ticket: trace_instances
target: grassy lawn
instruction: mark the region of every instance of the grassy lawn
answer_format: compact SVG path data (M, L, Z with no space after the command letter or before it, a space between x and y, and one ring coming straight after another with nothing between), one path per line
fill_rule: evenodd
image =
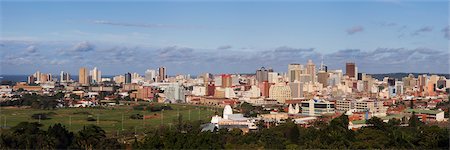
M222 109L207 107L186 105L170 104L173 110L167 110L159 112L154 112L137 110L133 110L133 106L119 106L104 108L66 108L51 110L45 110L26 108L20 108L2 107L0 114L0 126L4 126L6 116L6 123L7 127L11 127L17 125L18 123L26 121L31 122L38 122L39 120L30 118L32 115L38 113L46 113L53 112L57 114L50 116L51 119L39 121L44 125L42 129L46 130L48 126L56 123L60 123L66 126L70 131L77 131L83 128L84 125L93 124L102 127L107 133L112 134L123 131L137 131L139 132L162 125L169 126L173 125L177 122L178 114L182 115L183 120L186 121L190 120L192 121L201 120L208 121L217 109L220 113ZM147 116L147 119L139 120L131 119L130 116L136 113ZM96 121L86 121L89 116L99 120ZM87 112L91 115L84 113L79 113L82 112ZM160 106L164 104L156 104ZM123 117L123 123L122 120L122 115Z

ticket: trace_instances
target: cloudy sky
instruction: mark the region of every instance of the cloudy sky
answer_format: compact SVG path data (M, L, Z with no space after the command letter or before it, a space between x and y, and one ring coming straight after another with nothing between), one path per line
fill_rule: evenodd
M133 72L143 73L147 68L155 69L160 66L166 66L169 74L197 74L205 72L220 73L250 73L262 66L271 67L280 72L286 71L288 63L299 63L304 64L311 58L318 66L322 57L330 69L344 69L345 62L355 61L360 71L369 73L414 72L449 73L449 42L450 38L449 19L449 2L444 0L431 2L390 0L360 2L350 1L286 1L282 2L268 1L263 2L241 1L203 2L171 1L173 2L143 1L122 2L118 1L76 2L61 2L1 1L1 24L0 55L1 63L0 74L30 74L38 70L42 72L59 73L62 69L76 75L79 67L85 66L91 68L97 66L104 74L111 75Z

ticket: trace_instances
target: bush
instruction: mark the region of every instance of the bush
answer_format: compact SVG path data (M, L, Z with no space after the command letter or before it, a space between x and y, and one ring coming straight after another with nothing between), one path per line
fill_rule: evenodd
M93 117L91 116L93 115L89 115L87 119L87 121L95 121L97 120Z
M131 119L135 119L140 120L144 118L144 116L140 114L134 114L130 116Z
M91 113L84 111L80 111L82 112L75 112L72 114L79 115L79 114L82 115L93 115Z
M51 116L46 113L36 113L38 114L33 114L31 117L31 118L36 119L47 120L52 118L49 117Z

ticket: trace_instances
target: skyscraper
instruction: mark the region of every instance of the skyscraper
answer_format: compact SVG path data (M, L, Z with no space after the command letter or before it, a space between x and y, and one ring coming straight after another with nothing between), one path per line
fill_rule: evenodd
M289 64L288 67L288 78L289 82L294 82L295 80L299 81L300 75L302 71L301 71L303 68L303 66L299 64Z
M256 71L256 78L259 83L260 83L264 81L268 81L268 73L269 71L263 67L262 67Z
M145 72L145 79L146 81L155 82L156 80L156 72L155 70L147 69Z
M91 81L91 83L97 83L101 82L101 71L99 71L95 66L94 69L90 71Z
M351 62L347 62L349 63L346 63L346 75L351 78L355 78L356 74L356 67L355 63Z
M220 85L224 88L233 86L232 85L232 79L230 74L224 74L220 77L222 77L222 85Z
M318 72L318 82L322 84L324 86L322 87L327 87L328 85L328 83L329 73L328 73L323 70L322 70Z
M87 68L83 67L79 69L79 83L82 85L89 85L89 77L88 73Z
M166 68L164 67L160 67L159 69L158 67L158 71L159 75L158 73L159 82L163 82L167 77L166 74Z
M306 69L306 73L310 75L311 79L311 82L314 83L316 82L316 71L315 64L311 61L313 60L308 60Z
M69 82L70 81L70 77L69 73L62 71L61 70L60 78L60 82Z
M129 73L124 74L125 78L125 82L126 84L131 83L131 79L132 77L131 73L127 72Z

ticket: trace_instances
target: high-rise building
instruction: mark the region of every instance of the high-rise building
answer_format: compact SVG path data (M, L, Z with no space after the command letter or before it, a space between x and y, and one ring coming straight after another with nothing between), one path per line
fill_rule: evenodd
M90 71L91 81L91 83L97 83L101 82L101 71L98 70L97 67L94 67L94 69Z
M158 67L158 71L159 75L158 73L159 82L163 82L167 77L166 72L166 68L164 67L160 67L159 69Z
M270 85L272 84L270 84L266 81L259 83L259 87L261 94L259 94L263 97L267 98L271 95L269 95Z
M316 71L315 64L311 61L313 60L308 60L306 69L306 73L310 75L311 79L311 82L314 83L316 82Z
M232 85L232 79L230 74L224 74L220 77L222 78L222 82L221 86L224 88L233 86Z
M285 84L281 83L279 84L278 84L270 86L269 93L269 97L272 99L278 100L276 101L280 103L285 103L286 100L290 100L291 98L291 90L289 86Z
M155 70L147 69L145 72L145 80L148 81L152 82L156 82L156 72Z
M125 82L125 76L123 75L120 75L113 77L113 81L118 84L126 83Z
M131 83L132 77L131 73L127 72L128 73L124 74L125 80L125 84Z
M264 81L268 81L268 72L270 72L266 69L264 68L266 67L262 67L256 71L256 78L259 83L260 81L260 83Z
M269 72L268 75L268 82L271 83L278 83L278 73L276 72Z
M325 70L322 70L318 72L318 82L322 84L324 86L322 87L327 87L328 85L329 73L324 71Z
M69 82L70 81L70 77L69 73L62 71L61 70L60 78L60 82Z
M356 67L355 63L351 62L347 62L349 63L346 63L346 75L351 78L355 78L357 72L356 71Z
M298 81L293 82L289 83L289 86L291 90L291 97L294 98L299 98L303 97L303 84Z
M87 69L88 68L83 67L79 69L79 83L82 85L89 85L89 75Z
M36 79L34 75L30 75L29 77L28 75L28 81L27 79L28 82L26 83L30 84L34 84L36 81Z
M303 66L299 64L289 64L288 67L288 78L289 82L294 82L295 80L299 81L300 75L302 72Z

